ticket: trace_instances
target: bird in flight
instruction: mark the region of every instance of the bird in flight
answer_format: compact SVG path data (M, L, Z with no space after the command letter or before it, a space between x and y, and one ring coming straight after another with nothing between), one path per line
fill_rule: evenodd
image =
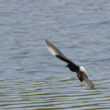
M59 59L67 63L67 67L73 72L76 72L77 76L80 81L81 82L86 86L87 86L91 89L95 88L94 87L94 84L93 83L88 77L86 73L86 71L84 67L83 66L79 66L77 65L72 61L63 55L63 53L51 43L47 40L45 40L46 45L50 53L54 56L55 56Z

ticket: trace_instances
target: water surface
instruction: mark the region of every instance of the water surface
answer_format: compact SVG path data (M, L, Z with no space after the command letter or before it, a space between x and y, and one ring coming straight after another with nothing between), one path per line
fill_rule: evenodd
M57 110L61 109L66 110L99 110L110 109L110 1L106 0L86 0L82 2L82 0L20 0L0 0L0 109L3 110ZM91 90L81 84L77 78L75 73L71 72L65 67L65 63L52 56L48 51L44 43L44 39L47 39L53 43L57 47L68 57L73 60L76 64L84 66L87 70L89 77L93 81L95 85L95 89Z

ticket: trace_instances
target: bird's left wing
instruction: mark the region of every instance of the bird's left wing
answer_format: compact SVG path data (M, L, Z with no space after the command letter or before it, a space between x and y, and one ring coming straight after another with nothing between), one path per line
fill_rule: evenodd
M73 63L74 64L71 60L64 56L62 52L58 49L51 43L47 40L45 40L46 45L51 54L55 56L61 60L66 62L69 63Z

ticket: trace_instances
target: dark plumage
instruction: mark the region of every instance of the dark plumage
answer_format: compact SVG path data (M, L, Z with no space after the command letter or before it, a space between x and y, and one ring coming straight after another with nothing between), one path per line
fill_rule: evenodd
M68 62L67 66L70 70L74 72L78 72L79 70L79 66L78 66L68 59L63 57L59 55L55 55L55 56L63 61L65 61L67 64Z

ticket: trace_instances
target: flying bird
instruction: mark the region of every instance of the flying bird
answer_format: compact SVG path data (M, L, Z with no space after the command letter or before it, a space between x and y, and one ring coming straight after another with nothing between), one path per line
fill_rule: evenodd
M64 55L62 52L51 43L47 40L45 40L46 45L48 49L52 55L57 57L59 59L67 63L67 65L66 65L72 72L76 72L77 76L80 81L81 82L86 86L87 86L91 89L95 88L94 87L94 84L93 83L88 77L86 73L86 69L82 66L79 66L77 65L72 61L65 56Z

